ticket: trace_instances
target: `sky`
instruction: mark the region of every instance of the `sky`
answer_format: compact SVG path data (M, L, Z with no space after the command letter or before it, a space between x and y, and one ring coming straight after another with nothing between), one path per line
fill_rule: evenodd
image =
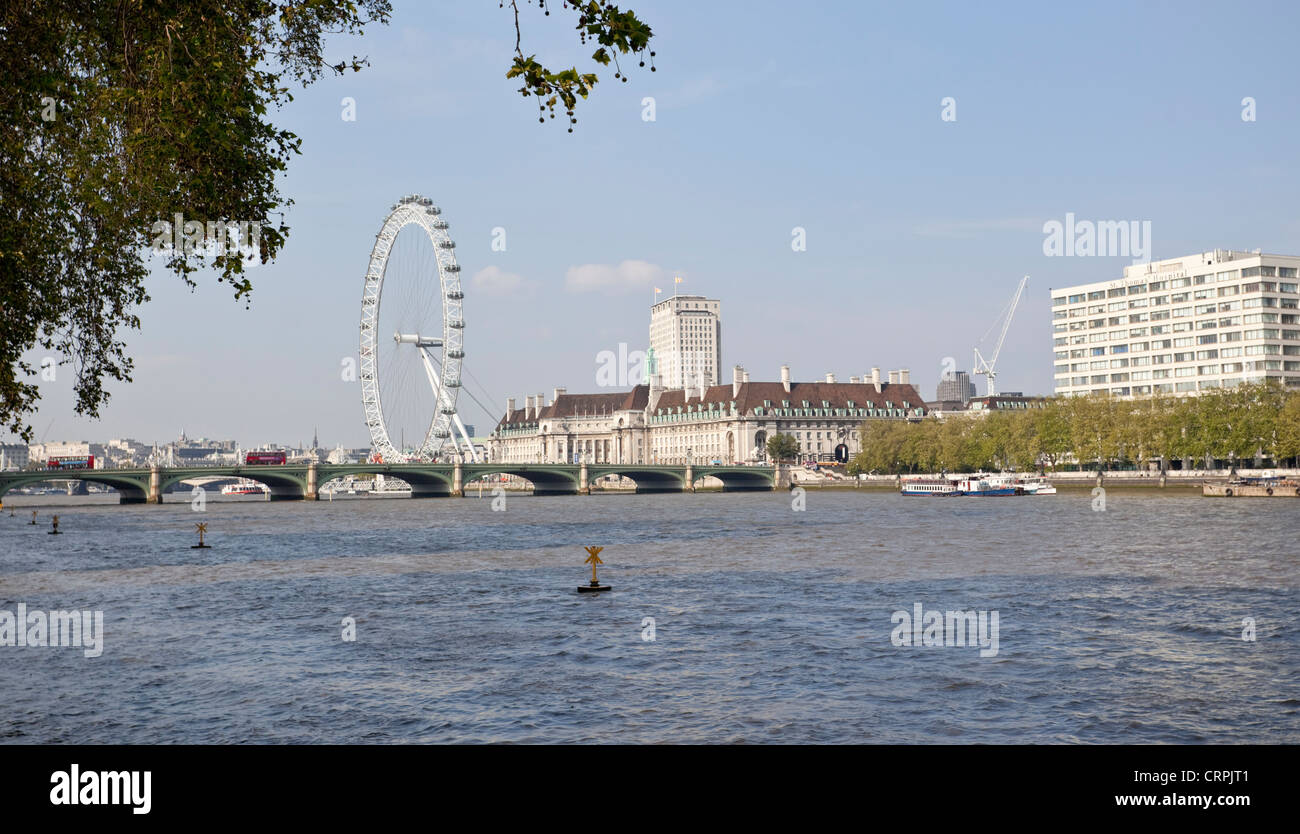
M357 354L362 285L374 239L392 204L405 194L421 193L443 208L463 271L467 383L492 414L461 398L464 421L489 431L509 398L550 391L596 392L600 352L645 349L654 286L721 299L723 377L741 363L755 380L776 380L787 363L796 382L905 367L928 400L945 366L963 370L1025 275L1030 277L997 363L999 390L1052 393L1051 288L1119 278L1133 257L1045 256L1044 224L1052 220L1150 221L1153 260L1221 248L1300 255L1299 92L1294 84L1298 7L1288 3L915 3L628 0L654 31L655 73L626 60L627 84L605 71L569 135L561 118L544 124L506 75L514 49L513 18L495 2L395 0L391 23L327 41L326 58L368 55L371 67L301 89L273 121L302 137L302 151L281 179L291 236L276 263L255 268L251 310L210 274L193 292L166 272L152 275L140 331L124 333L137 367L132 384L109 383L112 398L97 421L75 415L70 372L40 383L43 403L32 421L37 439L170 441L180 434L297 445L318 430L321 446L367 447L359 384L342 371ZM523 49L548 65L595 69L564 11L522 7ZM344 97L355 101L355 121L344 120Z

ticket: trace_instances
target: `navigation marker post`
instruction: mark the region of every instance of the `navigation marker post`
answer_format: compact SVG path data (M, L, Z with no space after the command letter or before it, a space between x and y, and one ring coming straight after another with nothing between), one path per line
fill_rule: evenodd
M59 515L52 515L52 528L47 534L56 535L61 533L58 528L59 522Z
M196 527L199 537L199 544L191 546L191 549L208 549L212 547L204 543L204 535L207 527L206 523L196 523Z
M30 521L30 525L36 525L36 521L38 514L38 512L34 510L32 513L32 520Z
M604 564L598 555L604 548L591 546L583 548L590 554L584 563L592 565L592 579L589 585L578 586L577 590L581 593L586 593L606 591L610 590L611 586L600 584L597 577L597 565Z

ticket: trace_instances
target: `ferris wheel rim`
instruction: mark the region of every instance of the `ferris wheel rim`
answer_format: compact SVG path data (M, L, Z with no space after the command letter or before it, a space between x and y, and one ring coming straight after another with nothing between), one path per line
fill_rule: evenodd
M460 274L447 224L432 201L419 195L408 195L393 206L377 234L364 281L360 333L360 375L363 407L371 437L371 451L385 460L423 459L437 455L450 437L461 381L464 323ZM440 387L427 432L413 456L393 445L383 412L380 372L377 361L378 343L383 337L378 331L385 275L393 245L400 233L410 225L419 226L427 236L434 249L442 312L442 355L438 372Z

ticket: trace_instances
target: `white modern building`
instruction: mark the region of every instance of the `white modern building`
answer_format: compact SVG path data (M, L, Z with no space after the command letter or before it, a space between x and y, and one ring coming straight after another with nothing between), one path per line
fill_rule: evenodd
M689 387L697 388L701 383L707 387L719 385L722 379L720 301L696 295L674 295L652 306L649 334L649 344L665 389L678 390Z
M0 471L9 470L21 470L27 466L30 459L28 446L21 444L0 444Z
M1055 391L1060 395L1103 393L1115 396L1140 396L1158 393L1181 395L1263 379L1278 380L1289 388L1300 388L1300 257L1225 250L1214 251L1125 267L1123 278L1052 290Z

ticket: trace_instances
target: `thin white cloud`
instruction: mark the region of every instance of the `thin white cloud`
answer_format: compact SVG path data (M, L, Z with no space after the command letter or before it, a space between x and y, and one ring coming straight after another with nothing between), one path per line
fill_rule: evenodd
M528 287L528 283L521 275L504 271L494 265L484 268L473 275L471 282L474 289L489 295L508 295L517 293Z
M676 103L683 105L688 105L711 99L723 94L728 87L716 77L711 75L688 80L678 89L672 99Z
M668 284L672 279L662 267L640 260L625 260L617 265L601 264L589 264L571 267L566 271L565 286L569 292L600 292L608 294L619 294L646 290L658 285L669 291Z

